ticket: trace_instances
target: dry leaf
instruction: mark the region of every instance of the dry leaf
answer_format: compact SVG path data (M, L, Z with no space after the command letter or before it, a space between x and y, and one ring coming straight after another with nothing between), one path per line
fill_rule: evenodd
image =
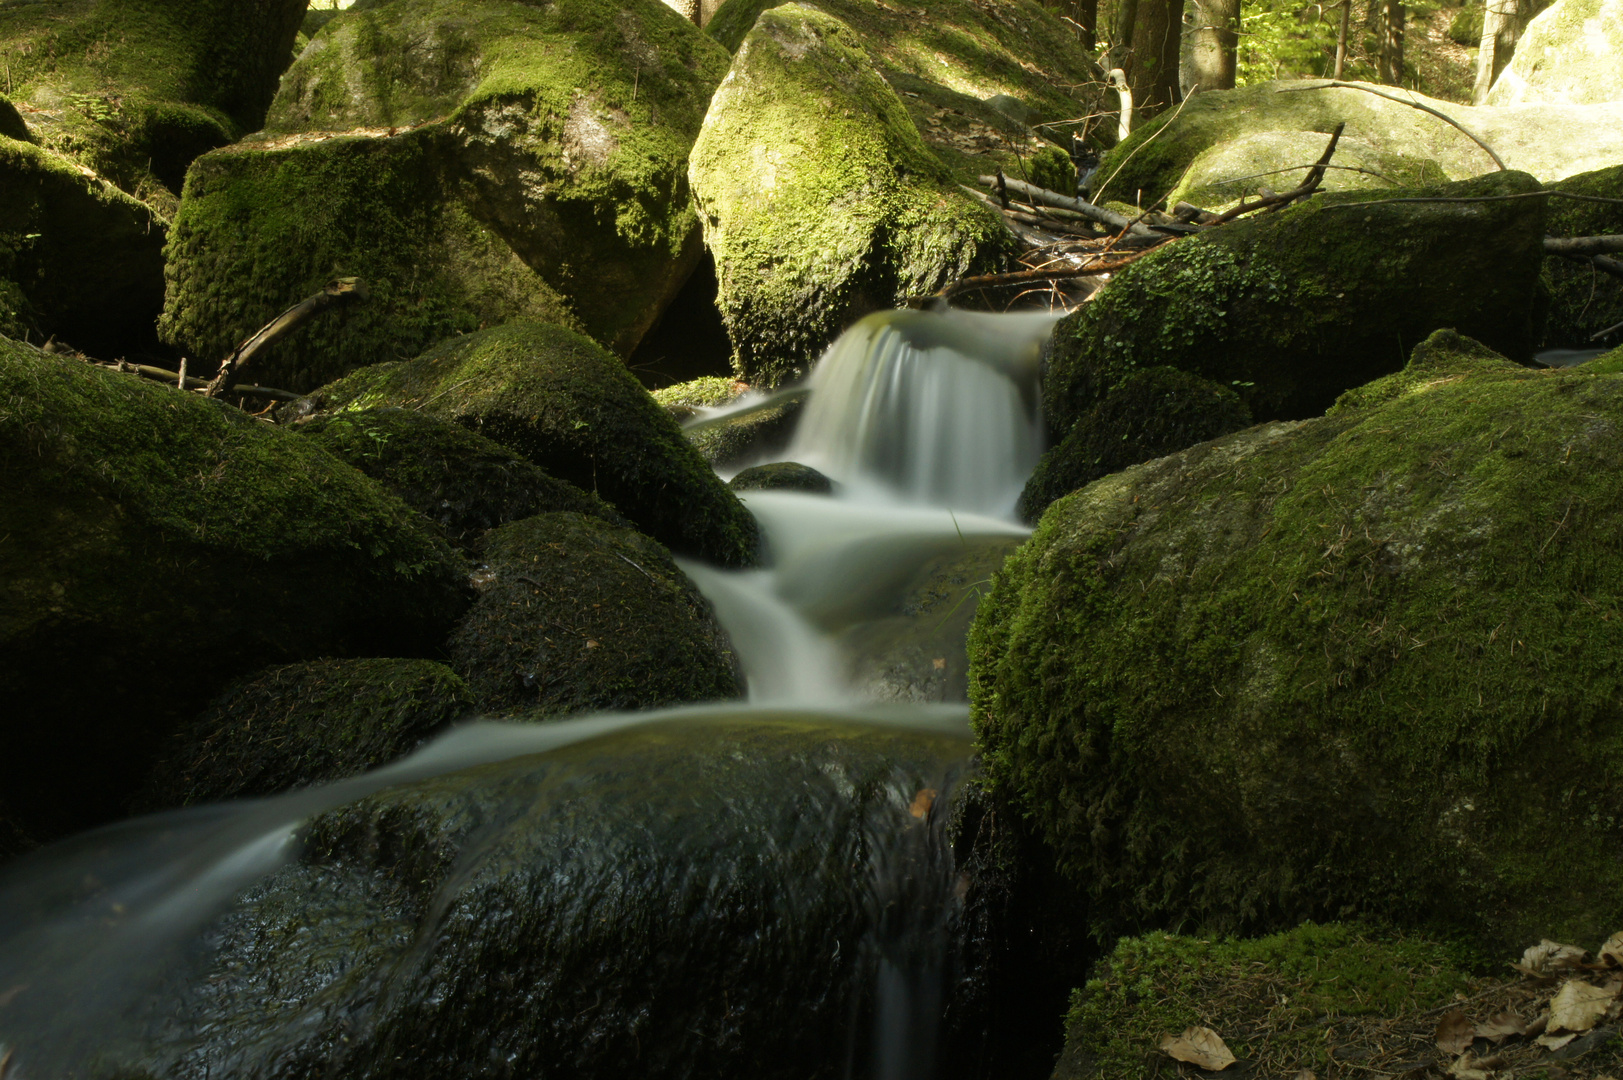
M1179 1036L1165 1035L1161 1040L1160 1049L1176 1060L1187 1062L1207 1070L1219 1071L1233 1064L1236 1059L1216 1032L1209 1028L1201 1027L1190 1027Z
M1611 967L1623 967L1623 931L1613 934L1599 950L1599 960Z
M1438 1023L1435 1030L1435 1041L1438 1048L1449 1055L1460 1055L1471 1046L1475 1031L1474 1026L1463 1011L1457 1008L1445 1014Z
M1480 1063L1476 1062L1473 1056L1468 1050L1447 1068L1447 1075L1454 1077L1458 1080L1490 1080L1490 1072L1478 1067Z
M1553 1031L1584 1032L1592 1028L1598 1020L1606 1016L1614 996L1606 990L1579 980L1570 980L1564 985L1551 1002L1548 1030Z
M1474 1032L1477 1037L1486 1038L1498 1043L1508 1036L1525 1034L1528 1026L1519 1014L1509 1011L1504 1011L1477 1025Z
M1535 1040L1537 1044L1551 1050L1560 1049L1578 1037L1576 1033L1569 1033L1561 1035L1545 1034Z
M935 789L923 788L916 793L910 805L909 810L911 816L917 819L923 819L929 814L938 793Z
M1306 1069L1300 1069L1293 1080L1317 1080L1316 1074L1312 1070Z
M1585 951L1575 946L1567 945L1544 939L1538 945L1525 949L1521 963L1512 965L1527 973L1537 975L1550 974L1563 970L1575 969L1580 966L1585 956Z

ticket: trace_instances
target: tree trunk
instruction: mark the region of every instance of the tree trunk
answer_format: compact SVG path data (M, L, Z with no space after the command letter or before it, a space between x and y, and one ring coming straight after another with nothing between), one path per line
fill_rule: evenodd
M1383 0L1381 18L1378 63L1378 73L1380 82L1391 85L1401 85L1404 72L1404 34L1405 12L1402 0Z
M1341 0L1341 8L1337 38L1337 45L1334 64L1333 79L1340 80L1344 78L1351 9L1351 0Z
M1109 59L1101 65L1107 69L1119 68L1128 73L1132 67L1132 50L1131 46L1134 27L1137 20L1137 0L1118 0L1112 32Z
M1519 16L1519 0L1486 0L1483 27L1478 58L1473 104L1483 104L1494 81L1510 61L1522 25Z
M1238 32L1240 17L1240 0L1191 0L1193 17L1188 84L1203 90L1232 89L1235 85Z
M1182 15L1184 0L1137 0L1131 40L1131 65L1126 69L1137 112L1142 117L1152 116L1176 103L1179 95L1178 78Z
M1097 0L1074 0L1072 17L1077 24L1080 39L1084 48L1091 52L1097 47L1097 17L1098 7Z

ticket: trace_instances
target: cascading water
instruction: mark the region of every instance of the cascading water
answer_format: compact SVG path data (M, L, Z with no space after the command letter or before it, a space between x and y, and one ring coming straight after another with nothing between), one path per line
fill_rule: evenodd
M831 348L814 374L812 399L787 457L820 468L840 485L836 498L769 492L746 497L767 539L768 569L732 572L684 562L734 640L749 678L751 704L592 717L540 725L471 724L449 733L402 762L349 781L269 799L157 815L79 837L0 869L0 1043L12 1047L18 1078L113 1073L156 1076L439 1075L553 1075L545 1061L569 1061L575 1074L778 1075L741 1056L769 1045L791 1059L820 1033L845 1032L821 1064L789 1060L784 1075L923 1080L941 1075L934 1048L951 962L947 946L962 891L935 807L946 802L969 751L963 705L880 706L859 700L837 632L880 611L924 560L1025 532L1007 516L1041 447L1036 366L1053 317L902 311L868 317ZM646 911L627 908L622 958L581 951L630 890L646 893L680 933L661 937ZM454 949L504 956L506 986L459 978ZM770 1012L783 993L752 993L740 970L805 992L793 1023ZM444 1031L479 1026L491 1060L469 1066ZM669 985L716 990L671 1021ZM526 904L555 920L540 929L508 926ZM502 1050L517 1029L530 1041Z

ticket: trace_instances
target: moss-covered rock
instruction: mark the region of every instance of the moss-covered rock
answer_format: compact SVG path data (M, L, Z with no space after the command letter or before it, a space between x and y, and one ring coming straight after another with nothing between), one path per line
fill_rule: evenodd
M620 526L628 523L615 509L601 499L555 477L512 450L456 423L409 409L383 408L312 417L293 428L382 484L414 509L438 523L454 544L474 546L488 529L539 513L574 512L595 516Z
M414 512L355 470L305 440L225 405L0 339L0 695L6 702L0 784L26 827L44 840L118 813L162 737L199 711L227 680L269 664L326 655L426 655L465 607L462 563Z
M834 492L833 480L817 470L797 462L776 462L750 467L740 472L729 481L729 487L735 491L784 490L826 495Z
M1623 100L1623 83L1618 75L1623 66L1623 3L1618 0L1557 0L1530 21L1515 46L1509 65L1498 75L1485 101L1490 107L1549 102L1585 104Z
M475 577L482 595L447 643L453 666L468 680L478 709L503 716L524 713L549 717L584 711L637 709L742 697L744 684L737 657L708 602L658 543L632 530L574 513L551 513L508 524L492 533L484 552L486 564Z
M746 385L723 376L706 376L652 391L655 400L680 422L699 415L699 410L729 404L747 390Z
M1550 257L1544 263L1544 280L1549 298L1544 340L1546 346L1591 347L1595 335L1623 322L1623 281L1578 261ZM1555 237L1623 234L1623 205L1586 202L1557 198L1550 200L1546 231ZM1623 200L1623 164L1591 173L1570 177L1559 184L1559 190L1576 194ZM1604 340L1611 344L1623 339L1616 335Z
M726 62L725 52L658 0L571 0L550 5L517 0L395 0L333 18L288 72L262 135L201 159L189 176L171 247L164 334L191 353L216 356L334 275L360 276L373 287L371 304L345 319L325 322L282 344L256 376L271 384L307 390L355 366L412 354L444 336L520 316L570 323L627 357L694 267L702 251L685 175L688 152Z
M1406 1014L1446 1007L1470 985L1457 950L1425 938L1346 925L1306 923L1289 931L1256 939L1205 939L1156 932L1120 941L1073 996L1066 1022L1066 1045L1053 1074L1054 1080L1127 1080L1148 1075L1169 1058L1159 1048L1162 1037L1196 1026L1213 1028L1240 1062L1265 1061L1282 1075L1298 1075L1301 1070L1333 1075L1346 1059L1333 1057L1340 1039L1327 1038L1351 1021L1370 1019L1394 1021ZM1426 1032L1433 1034L1435 1012Z
M430 737L473 710L467 686L449 668L430 660L366 659L328 659L274 667L231 686L165 748L163 760L148 780L142 802L149 809L268 795L351 777L401 758Z
M1214 144L1197 155L1166 200L1169 206L1184 200L1207 210L1220 211L1246 197L1253 197L1263 188L1286 192L1306 179L1307 167L1319 159L1327 142L1325 135L1309 131L1262 131ZM1344 137L1338 142L1333 164L1342 167L1327 170L1320 188L1325 191L1357 190L1382 187L1421 187L1444 183L1448 178L1436 162L1380 151L1360 139Z
M1232 389L1168 366L1129 373L1120 385L1105 392L1098 402L1074 423L1064 439L1046 452L1022 491L1016 510L1022 520L1034 525L1052 501L1120 469L1178 451L1251 425L1251 412Z
M557 326L518 322L449 340L415 360L367 367L320 391L316 399L333 412L349 413L387 405L408 408L469 427L520 453L555 476L608 500L639 528L679 553L694 554L725 565L747 565L754 560L759 534L754 519L685 440L679 428L615 358L584 336Z
M1192 97L1181 109L1146 122L1104 158L1097 177L1105 198L1140 199L1145 207L1173 192L1196 159L1213 148L1262 132L1310 132L1319 134L1318 154L1337 123L1345 122L1344 138L1386 159L1428 168L1424 163L1435 162L1450 181L1464 179L1497 169L1492 159L1468 137L1432 115L1351 87L1315 89L1315 80L1264 83L1235 90L1203 92ZM1528 172L1547 182L1615 164L1623 154L1623 102L1589 105L1549 104L1508 108L1472 107L1411 94L1414 100L1447 114L1493 148L1511 169ZM1394 179L1408 184L1412 179L1398 175Z
M1001 572L971 634L971 700L989 782L1024 809L1087 899L1087 917L1099 941L1148 927L1189 926L1239 934L1279 929L1303 920L1368 916L1443 928L1499 950L1539 939L1599 940L1623 922L1623 668L1623 491L1614 481L1623 457L1623 380L1616 376L1521 368L1446 330L1418 347L1406 371L1370 386L1315 421L1265 424L1101 480L1051 506L1032 539Z
M7 91L14 100L28 104L31 131L47 146L63 152L164 213L171 212L188 164L198 155L260 128L305 12L306 0L75 0L71 2L18 2L0 7L0 44L7 56Z
M1062 434L1135 371L1168 365L1234 389L1259 420L1316 416L1348 388L1401 368L1409 350L1440 326L1456 328L1519 360L1531 357L1546 200L1358 205L1354 193L1328 194L1280 213L1242 221L1171 244L1127 267L1097 299L1057 325L1043 403L1053 430ZM1537 190L1538 182L1523 173L1497 173L1420 193L1448 197L1497 195Z
M104 181L86 174L68 159L51 150L0 135L0 277L0 334L43 340L52 335L94 355L110 358L156 343L154 324L162 305L164 225L147 206Z
M388 789L311 821L298 860L242 894L210 930L186 992L165 1011L167 1041L141 1055L153 1072L172 1076L206 1064L266 1077L292 1077L333 1068L354 1076L398 1075L402 1067L448 1076L632 1076L830 1080L877 1056L874 989L883 963L893 983L934 994L950 987L937 949L958 906L951 855L940 828L968 747L963 737L853 724L813 713L769 720L720 716L668 721Z
M714 98L693 151L689 175L719 280L718 303L735 351L734 368L745 380L769 387L808 365L847 325L870 311L894 306L905 297L931 293L949 281L1000 259L1007 234L997 216L958 192L947 169L923 142L907 109L864 50L860 33L832 15L806 5L789 4L760 13Z
M810 393L809 389L791 388L773 393L754 407L744 408L714 417L694 416L683 425L683 433L709 464L718 468L771 458L788 448Z

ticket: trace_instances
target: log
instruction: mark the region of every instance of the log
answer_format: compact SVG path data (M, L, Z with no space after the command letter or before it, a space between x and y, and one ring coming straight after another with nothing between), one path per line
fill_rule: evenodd
M1021 195L1036 204L1074 211L1087 219L1118 232L1125 231L1132 235L1151 236L1157 235L1150 227L1135 223L1124 216L1074 197L1068 196L1020 181L1005 178L1003 182L1007 190ZM986 186L996 188L999 184L998 178L993 176L980 176L979 181Z
M1543 242L1543 247L1546 254L1570 257L1588 257L1623 252L1623 235L1598 235L1594 236L1564 238L1546 237Z

